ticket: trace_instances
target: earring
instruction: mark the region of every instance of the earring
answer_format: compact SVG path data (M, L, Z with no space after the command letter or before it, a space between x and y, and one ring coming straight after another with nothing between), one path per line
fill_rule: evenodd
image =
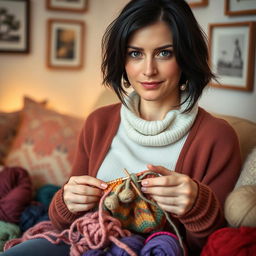
M186 83L181 85L180 88L181 91L185 91L187 89L188 85L188 81L187 79Z
M125 79L124 80L124 75L122 75L121 79L121 83L123 87L127 88L131 87L130 86L129 82Z

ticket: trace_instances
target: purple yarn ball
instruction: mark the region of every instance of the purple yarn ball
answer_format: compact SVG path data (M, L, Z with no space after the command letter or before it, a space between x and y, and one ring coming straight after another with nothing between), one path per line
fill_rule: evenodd
M82 256L111 256L113 255L109 253L99 249L91 249L93 250L89 250L83 253Z
M132 249L138 256L144 244L145 239L141 236L137 235L131 235L133 236L124 237L120 239L121 242L125 244L131 249ZM129 256L129 254L123 249L114 244L112 244L109 250L109 251L111 254L112 255L125 256Z
M154 237L145 244L140 253L140 256L152 256L150 255L159 256L182 256L183 254L182 248L181 248L178 240L171 236L165 235L160 235Z

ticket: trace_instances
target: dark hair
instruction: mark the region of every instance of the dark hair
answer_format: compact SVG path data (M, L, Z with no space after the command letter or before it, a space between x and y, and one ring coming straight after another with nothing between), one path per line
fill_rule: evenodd
M176 60L182 71L180 82L182 84L188 81L188 86L187 90L188 94L189 105L185 111L191 110L202 93L205 86L209 83L211 79L216 77L211 71L208 64L208 50L205 35L196 20L188 4L183 0L132 0L125 6L119 15L107 28L102 40L102 48L103 58L101 68L103 75L103 84L113 89L123 104L126 92L122 86L122 75L128 81L125 69L125 65L128 40L133 33L139 29L152 24L158 21L164 21L171 29L173 37L173 47Z

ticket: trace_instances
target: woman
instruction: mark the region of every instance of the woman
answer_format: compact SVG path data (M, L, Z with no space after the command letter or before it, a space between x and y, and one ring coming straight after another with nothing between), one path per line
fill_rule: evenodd
M103 58L102 67L104 84L112 88L122 102L98 109L88 117L81 132L70 179L55 195L49 210L49 215L54 225L61 230L68 227L74 220L97 205L109 180L124 176L122 170L125 166L131 173L149 170L159 173L160 177L144 179L142 183L142 191L152 197L161 208L170 214L178 223L191 255L197 255L206 241L207 237L215 230L225 225L222 208L226 195L232 190L240 170L240 156L237 138L234 131L225 121L215 118L198 106L197 102L205 86L214 77L208 65L208 53L204 36L187 3L181 0L133 0L128 3L117 18L110 24L103 38ZM133 87L133 93L126 95L125 87Z

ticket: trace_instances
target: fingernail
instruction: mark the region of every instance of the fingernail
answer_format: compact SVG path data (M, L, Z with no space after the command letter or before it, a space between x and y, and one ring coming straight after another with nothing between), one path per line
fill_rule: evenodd
M148 182L149 181L146 180L142 181L142 186L145 185L149 184L148 183Z
M146 188L145 187L141 187L141 191L144 192L146 191Z
M101 187L105 189L109 186L108 185L104 183L101 183Z

